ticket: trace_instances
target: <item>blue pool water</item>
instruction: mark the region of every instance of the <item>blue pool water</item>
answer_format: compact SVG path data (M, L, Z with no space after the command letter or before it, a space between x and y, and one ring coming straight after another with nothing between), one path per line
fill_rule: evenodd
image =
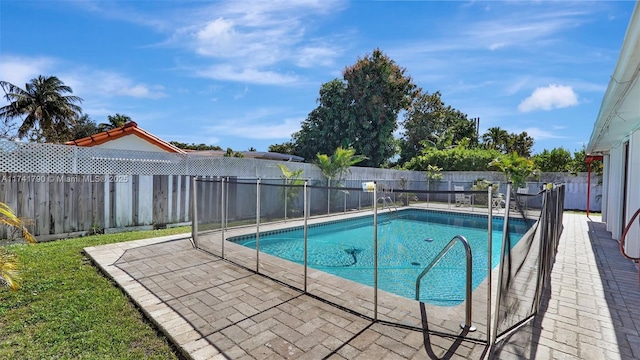
M473 255L472 281L474 290L485 278L487 273L487 216L453 213L412 209L378 215L378 288L415 300L415 282L417 277L454 236L461 235L468 239ZM308 266L366 285L373 286L373 256L374 252L373 229L373 216L319 224L308 228ZM422 280L420 301L445 306L457 305L465 299L466 265L464 247L458 242ZM304 258L303 228L299 227L260 233L260 251L288 260L303 264ZM493 217L492 267L498 264L501 247L503 219ZM524 221L510 220L509 230L512 235L512 247L528 229ZM227 239L245 246L256 248L255 234Z

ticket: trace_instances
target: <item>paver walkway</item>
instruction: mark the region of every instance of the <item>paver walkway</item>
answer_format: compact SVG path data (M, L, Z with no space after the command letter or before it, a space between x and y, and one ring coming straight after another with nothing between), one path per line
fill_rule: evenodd
M545 293L540 314L531 322L501 342L488 354L484 344L453 337L438 336L409 326L399 327L380 322L331 303L192 247L191 242L183 235L86 248L86 252L102 270L116 281L151 320L174 341L187 357L197 359L454 359L479 359L488 357L501 359L640 359L640 285L634 264L622 258L617 249L617 244L595 216L590 220L583 215L564 214L564 228L549 288ZM434 315L430 308L422 313L423 322Z

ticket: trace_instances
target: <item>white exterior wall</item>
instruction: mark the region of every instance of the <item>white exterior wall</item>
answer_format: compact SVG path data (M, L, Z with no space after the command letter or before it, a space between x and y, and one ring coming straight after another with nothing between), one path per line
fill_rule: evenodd
M640 207L640 130L636 130L630 137L629 146L629 164L627 178L627 191L626 218L623 224L626 226L634 214ZM626 236L625 250L627 254L633 257L640 257L640 226L637 225L640 221L637 217L633 225L630 229Z
M607 226L607 230L611 232L614 239L619 239L621 235L622 229L621 221L622 215L623 191L624 179L623 180L624 164L623 162L624 158L623 146L621 145L612 149L609 156L610 162L608 177L608 194L607 211L608 217Z
M601 203L606 205L602 207L601 216L602 214L602 221L606 223L608 222L608 205L607 207L609 197L608 194L609 189L608 188L609 184L610 162L610 155L603 155L603 164L602 187L602 192Z
M146 151L159 152L169 152L133 134L129 134L102 144L93 147L100 148L112 149L129 150Z

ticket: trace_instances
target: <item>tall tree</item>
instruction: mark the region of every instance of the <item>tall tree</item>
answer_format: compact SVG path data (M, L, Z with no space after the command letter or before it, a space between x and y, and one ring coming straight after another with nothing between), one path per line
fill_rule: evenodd
M22 138L29 136L32 140L57 143L67 141L72 135L71 128L81 111L81 107L77 104L83 102L81 98L71 95L64 95L73 93L72 89L54 76L38 76L25 85L24 89L5 81L0 81L0 85L4 92L4 98L10 103L0 109L0 120L14 119L24 117L22 122L17 131L17 137Z
M467 115L451 107L445 105L441 98L440 92L430 93L421 91L414 99L406 113L402 123L404 130L400 144L400 156L399 163L402 164L419 155L425 147L434 147L442 149L459 144L463 139L467 139L467 144L472 147L476 146L478 142L474 121L468 119Z
M358 60L357 63L345 69L343 76L347 83L346 94L349 106L348 131L345 137L349 146L353 147L356 152L367 157L363 162L363 166L380 167L396 153L394 137L394 132L397 128L397 117L400 111L408 107L416 93L416 86L409 75L405 75L406 70L399 66L379 49L375 49L372 54Z
M73 135L71 139L79 139L93 135L100 132L97 125L91 118L88 114L81 114L76 121L71 130Z
M543 172L564 172L569 170L572 159L571 153L567 150L561 147L559 148L555 148L550 151L545 149L540 153L533 156L532 160L534 161L535 166Z
M308 116L302 123L302 129L293 135L293 147L295 154L310 160L315 158L318 153L327 154L332 153L336 148L342 146L348 147L350 142L347 134L353 132L349 129L348 119L350 118L349 109L349 102L346 96L346 85L341 79L335 79L322 85L319 93L318 106Z
M133 121L129 116L122 114L117 113L114 115L108 115L107 117L108 123L99 123L98 128L101 132L117 128L122 126L129 122Z
M534 143L534 139L525 132L523 132L519 134L511 133L509 136L506 148L506 153L515 152L520 156L527 158L531 157L531 153Z
M505 154L509 154L513 152L522 157L528 158L531 157L531 153L534 143L534 139L525 132L519 133L521 134L510 133L499 127L492 127L487 130L485 134L482 135L483 144L485 148L497 150Z
M277 144L269 145L268 150L270 152L295 155L297 154L295 147L295 145L293 142L289 141L290 142L285 142L281 144Z
M509 137L509 133L505 130L499 127L492 127L487 130L485 134L482 135L482 141L486 148L491 149L497 150L504 153L506 152L507 145Z
M377 48L372 54L366 56L344 70L343 75L344 81L336 79L322 85L318 101L319 106L313 110L302 124L302 129L293 136L298 155L311 160L319 153L330 154L336 147L351 148L368 158L363 162L363 166L379 167L396 154L396 143L393 134L397 127L397 116L400 111L407 108L415 94L416 87L409 76L405 75L405 69L400 67Z

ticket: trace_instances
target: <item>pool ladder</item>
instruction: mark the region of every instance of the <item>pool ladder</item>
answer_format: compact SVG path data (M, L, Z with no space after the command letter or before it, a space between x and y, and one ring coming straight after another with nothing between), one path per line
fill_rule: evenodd
M397 216L398 209L394 202L390 196L382 196L377 199L377 200L379 203L381 199L382 201L382 208L384 209L386 205L387 210L388 208L389 213L393 213L392 212L391 204L392 205L395 210Z
M416 300L420 301L420 283L422 279L444 256L455 244L459 240L465 248L466 260L466 289L465 312L465 322L461 324L461 328L466 329L471 332L475 331L476 327L471 324L472 302L472 251L466 238L460 235L456 235L436 257L431 262L420 274L417 278L416 283Z

